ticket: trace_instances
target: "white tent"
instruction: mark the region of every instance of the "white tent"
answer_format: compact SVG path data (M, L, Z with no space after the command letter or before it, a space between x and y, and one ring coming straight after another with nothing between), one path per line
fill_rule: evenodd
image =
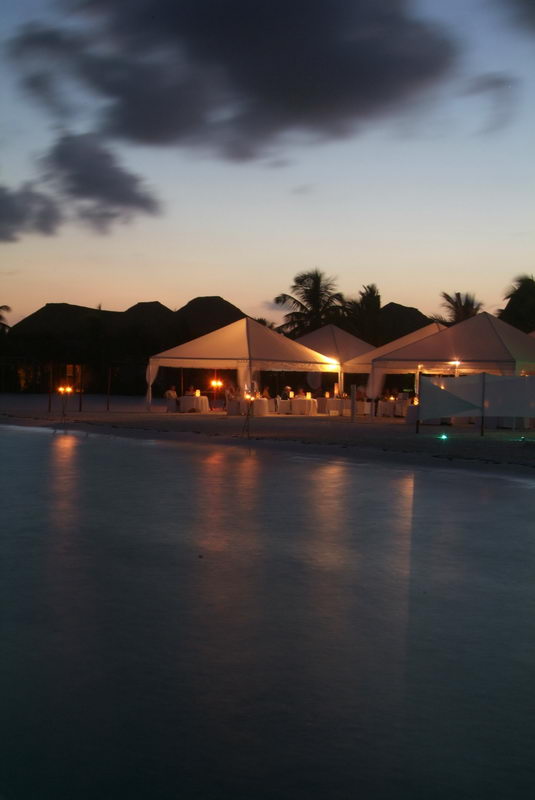
M436 322L430 324L386 344L368 351L352 359L343 362L342 367L345 373L369 373L370 377L369 379L367 393L369 397L376 397L379 393L375 388L374 362L376 358L385 356L392 351L419 341L435 334L444 329L444 326ZM381 384L384 376L381 379Z
M336 361L269 329L252 319L246 317L233 323L171 349L152 356L147 367L147 402L151 403L151 388L160 366L223 369L236 369L238 373L238 384L243 387L251 385L253 371L265 370L276 371L337 372L340 368Z
M326 355L341 363L374 349L374 346L347 332L332 324L329 324L322 327L297 339L297 342Z
M313 349L328 356L341 364L346 361L374 349L374 346L332 324L328 324L297 339L297 342ZM343 391L343 372L340 368L339 377L340 391Z
M502 375L518 375L535 372L535 341L528 335L487 313L484 312L418 341L373 358L373 366L375 390L381 384L385 374L413 372L418 376L422 372L454 375L485 372Z

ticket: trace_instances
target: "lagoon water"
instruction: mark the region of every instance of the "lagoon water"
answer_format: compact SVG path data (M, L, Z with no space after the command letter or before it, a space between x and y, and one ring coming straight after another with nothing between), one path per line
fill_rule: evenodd
M391 467L293 451L167 443L6 428L1 430L2 476L0 717L2 721L1 797L5 800L331 800L528 798L534 795L535 539L535 481L464 472Z

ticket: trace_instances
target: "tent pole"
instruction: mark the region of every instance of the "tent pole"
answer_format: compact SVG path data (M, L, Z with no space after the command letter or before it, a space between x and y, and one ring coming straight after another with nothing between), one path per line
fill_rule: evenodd
M482 372L482 384L481 407L481 421L480 436L484 436L485 411L485 394L486 374Z
M108 367L107 384L107 389L106 410L109 411L110 409L110 398L111 386L112 374L112 370L111 366Z
M83 364L80 364L79 383L79 412L83 411L82 410L82 406L83 384Z
M53 382L53 366L50 362L49 369L49 375L48 398L48 413L51 414L52 404Z

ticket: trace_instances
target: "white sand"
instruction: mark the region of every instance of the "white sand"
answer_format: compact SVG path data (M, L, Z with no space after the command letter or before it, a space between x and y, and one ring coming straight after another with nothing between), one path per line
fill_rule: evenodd
M249 446L305 446L323 454L335 453L363 460L380 459L389 462L492 469L532 473L535 466L535 431L519 432L510 430L488 431L483 438L472 424L455 427L421 426L419 434L403 420L358 418L354 423L349 418L320 416L315 417L271 416L248 420L216 412L208 415L166 413L160 404L150 412L140 410L144 403L138 398L112 398L111 410L107 412L105 398L84 398L84 411L67 408L64 417L55 397L53 411L49 414L47 395L0 395L0 424L63 428L104 434L186 441L211 441L217 436L220 443L245 444ZM448 438L444 440L439 437L445 433Z

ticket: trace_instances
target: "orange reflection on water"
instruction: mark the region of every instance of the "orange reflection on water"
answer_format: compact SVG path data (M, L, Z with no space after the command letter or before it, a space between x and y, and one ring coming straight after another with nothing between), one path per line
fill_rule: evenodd
M346 523L342 510L347 506L348 476L348 465L341 462L330 462L330 463L314 466L310 473L311 484L309 513L314 521L309 530L303 544L308 558L318 566L328 569L342 568L347 562L346 532L343 530Z
M51 521L56 529L63 530L71 528L77 524L78 518L78 482L79 478L78 453L78 442L77 437L71 434L56 434L52 440L50 471L50 486L49 490L50 498L50 509Z

